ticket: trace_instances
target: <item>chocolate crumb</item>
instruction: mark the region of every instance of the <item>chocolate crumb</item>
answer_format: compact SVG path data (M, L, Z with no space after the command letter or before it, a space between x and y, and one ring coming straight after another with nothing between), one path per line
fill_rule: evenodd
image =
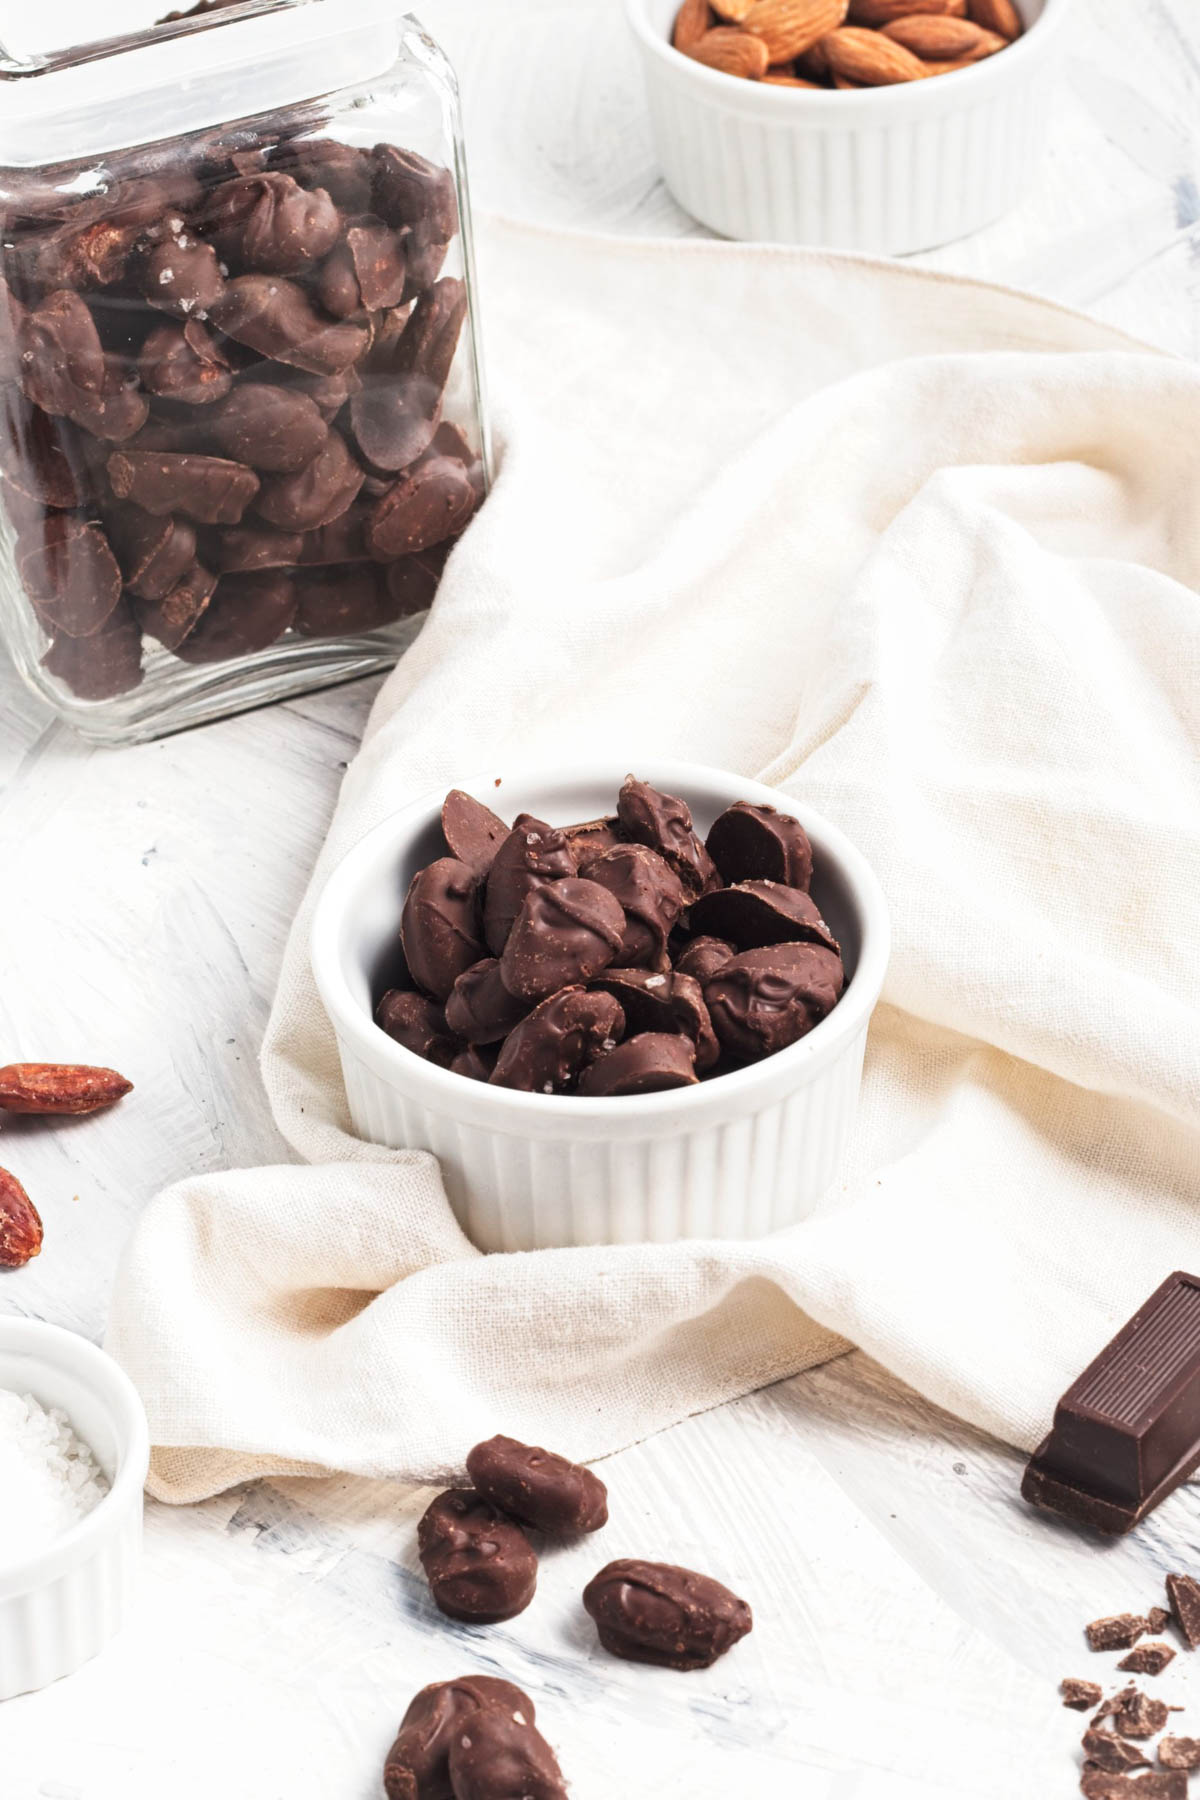
M1151 1607L1148 1611L1146 1616L1150 1633L1155 1636L1161 1634L1170 1621L1171 1615L1167 1609L1160 1607Z
M1064 1678L1060 1684L1060 1692L1063 1697L1062 1706L1075 1710L1083 1711L1099 1703L1102 1696L1102 1690L1099 1684L1075 1678Z
M1080 1785L1085 1800L1187 1800L1187 1775L1181 1772L1173 1771L1166 1773L1154 1771L1137 1776L1105 1772L1090 1763L1085 1763Z
M1138 1746L1128 1742L1110 1732L1089 1729L1081 1739L1086 1759L1095 1767L1108 1772L1123 1772L1140 1767L1150 1767L1150 1760Z
M1143 1616L1126 1613L1095 1620L1086 1626L1085 1631L1090 1647L1094 1651L1129 1649L1149 1630L1148 1619Z
M1174 1659L1176 1651L1164 1643L1153 1642L1140 1644L1116 1664L1119 1671L1156 1676Z
M1194 1650L1200 1643L1200 1583L1188 1576L1172 1574L1166 1577L1167 1592L1173 1616L1189 1647Z
M1158 1747L1158 1761L1164 1768L1190 1770L1200 1767L1200 1739L1170 1736L1164 1736L1160 1741Z
M1150 1697L1134 1687L1129 1687L1118 1696L1111 1715L1116 1731L1126 1738L1145 1739L1162 1730L1167 1723L1168 1709L1164 1702Z

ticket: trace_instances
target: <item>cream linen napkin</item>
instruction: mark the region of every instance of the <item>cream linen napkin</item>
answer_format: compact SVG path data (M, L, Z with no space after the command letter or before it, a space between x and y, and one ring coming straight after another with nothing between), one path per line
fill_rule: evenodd
M262 1060L278 1123L307 1166L198 1177L155 1200L133 1237L116 1287L109 1344L137 1381L151 1414L154 1494L184 1502L265 1471L336 1469L433 1480L458 1470L466 1446L499 1428L590 1459L856 1343L941 1405L1024 1447L1043 1429L1056 1394L1169 1270L1200 1258L1200 374L1033 298L866 260L731 245L594 240L492 222L485 233L482 289L503 452L495 494L452 560L428 627L381 692L289 946ZM338 858L390 811L493 763L586 759L599 743L635 770L643 757L677 755L760 776L829 814L871 858L894 910L894 963L870 1039L860 1130L843 1186L812 1221L764 1240L479 1256L456 1229L431 1158L369 1148L351 1138L334 1042L310 978L307 943L314 898Z

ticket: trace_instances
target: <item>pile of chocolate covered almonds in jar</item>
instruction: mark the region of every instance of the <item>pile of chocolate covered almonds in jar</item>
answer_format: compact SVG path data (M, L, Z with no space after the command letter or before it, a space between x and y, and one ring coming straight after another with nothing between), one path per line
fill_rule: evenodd
M266 651L288 635L297 640L374 633L428 607L448 551L483 498L480 448L443 416L443 399L469 306L463 280L441 271L460 226L453 172L389 142L365 148L279 126L267 131L227 130L162 149L114 154L85 190L34 177L12 182L0 205L0 499L16 535L15 570L47 640L42 668L76 698L102 702L139 685L147 647L159 646L184 665L210 665Z
M415 874L405 899L400 930L406 976L378 999L379 1026L407 1049L463 1076L533 1093L604 1098L688 1087L787 1048L813 1029L837 1003L845 983L840 947L811 897L812 850L799 821L768 806L737 802L720 815L702 842L686 802L630 776L611 815L558 828L524 812L509 826L480 802L457 789L447 796L441 816L446 852Z

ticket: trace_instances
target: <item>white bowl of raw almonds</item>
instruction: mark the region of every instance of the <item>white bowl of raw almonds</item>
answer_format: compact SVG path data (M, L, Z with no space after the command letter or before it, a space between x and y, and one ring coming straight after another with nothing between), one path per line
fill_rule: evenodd
M1069 0L626 0L643 63L654 133L664 178L681 205L703 224L728 237L900 254L934 247L977 230L1011 207L1029 184L1042 152Z

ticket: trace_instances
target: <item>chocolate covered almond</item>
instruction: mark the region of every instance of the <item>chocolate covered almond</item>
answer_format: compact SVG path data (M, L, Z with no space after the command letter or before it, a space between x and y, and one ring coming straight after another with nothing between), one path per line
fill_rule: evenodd
M614 962L623 942L626 918L618 901L599 883L573 876L540 885L528 894L513 924L500 958L500 975L508 991L531 1004L571 985L586 983L601 970Z
M627 1037L613 1049L596 1058L581 1075L578 1090L581 1096L603 1098L636 1095L688 1087L696 1084L695 1047L689 1037L673 1033L642 1033Z
M510 1516L526 1526L551 1534L590 1533L602 1527L608 1520L607 1488L592 1471L562 1456L501 1434L474 1446L466 1458L467 1471L476 1490Z
M366 327L351 321L331 321L317 310L301 287L282 276L251 274L232 279L211 309L212 318L230 337L263 355L318 375L337 375L352 367L364 355L371 337Z
M813 862L811 845L806 832L795 818L769 806L737 801L717 818L707 836L706 847L726 885L755 880L769 880L807 891L811 883Z
M174 651L178 658L191 664L203 664L231 659L266 650L290 628L296 611L296 592L290 575L283 570L222 576L198 625Z
M509 828L493 811L472 796L459 789L453 789L446 797L441 810L442 831L451 854L467 864L482 878L486 878L499 848L509 835Z
M602 1646L623 1659L681 1670L709 1667L752 1630L751 1608L720 1582L697 1572L676 1566L624 1558L606 1565L589 1583L583 1594L584 1606L596 1624Z
M528 894L544 881L557 880L575 873L574 857L563 833L529 813L520 813L515 820L511 832L498 848L488 874L483 916L487 947L495 957L502 953L513 924Z
M530 1003L514 996L505 986L501 976L499 959L486 957L462 973L456 980L446 1004L446 1019L455 1033L470 1044L499 1043L523 1019L530 1008Z
M376 1022L391 1038L425 1060L447 1067L462 1048L448 1028L444 1010L426 996L410 991L394 989L384 994L376 1011Z
M699 982L680 971L657 972L646 969L611 967L592 979L593 988L613 994L625 1014L627 1035L638 1033L680 1033L691 1041L696 1069L703 1073L718 1061L719 1047Z
M491 1075L491 1084L547 1095L568 1091L591 1061L612 1049L621 1038L625 1023L619 1004L609 995L571 988L555 993L541 1003L509 1033Z
M327 433L321 448L309 463L297 472L264 477L256 503L258 514L280 530L306 532L327 525L347 511L363 486L364 472L354 459L344 439L335 429Z
M521 1528L474 1491L453 1488L436 1497L418 1523L418 1552L436 1605L447 1616L466 1623L494 1623L514 1617L529 1605L537 1584L537 1559Z
M836 952L840 948L808 892L776 882L754 880L706 894L692 905L687 922L693 933L727 939L743 951L788 941L816 943Z
M619 791L617 812L622 832L628 840L644 844L659 854L673 870L692 896L703 894L720 883L716 868L694 829L690 809L681 798L662 793L631 775Z
M309 466L325 447L330 432L316 402L300 392L262 382L242 384L205 422L216 447L229 457L262 472L295 474Z
M463 531L477 506L477 495L467 471L457 459L435 456L420 463L385 493L377 503L368 526L367 541L373 555L384 561L426 550Z
M762 947L733 957L717 969L704 986L704 999L716 1036L724 1048L741 1060L755 1060L783 1049L806 1035L830 1012L842 994L844 978L840 954L820 944L794 943Z
M107 465L110 484L117 499L130 500L147 512L158 516L179 513L201 522L213 524L237 524L259 491L260 481L251 469L230 460L201 454L126 450L113 453Z
M581 874L607 888L619 902L627 916L621 949L615 960L622 967L660 970L668 966L666 951L669 936L686 905L687 896L682 883L662 857L642 844L621 844L580 862Z
M406 960L414 980L426 993L445 1004L459 976L483 958L484 952L480 939L479 884L469 867L447 856L433 862L414 876L405 900L401 923L401 937Z

